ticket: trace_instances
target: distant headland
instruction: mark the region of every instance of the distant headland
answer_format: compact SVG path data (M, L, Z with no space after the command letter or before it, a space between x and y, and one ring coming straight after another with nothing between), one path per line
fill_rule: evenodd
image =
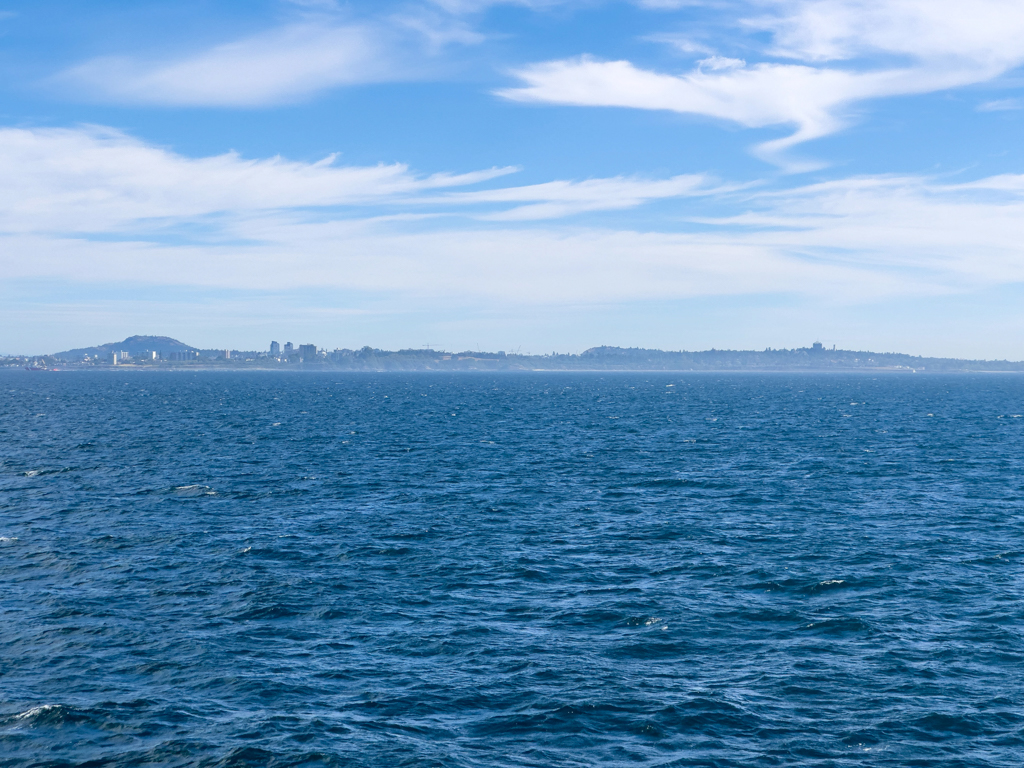
M314 345L270 342L266 351L197 348L166 336L130 336L126 340L35 357L0 357L0 366L39 369L128 368L133 369L243 369L389 371L739 371L808 371L881 370L915 372L1024 371L1024 362L921 357L898 353L883 353L825 348L819 343L795 349L675 351L598 346L577 354L532 355L509 352L449 352L430 349L407 349L392 351L370 348L325 350Z

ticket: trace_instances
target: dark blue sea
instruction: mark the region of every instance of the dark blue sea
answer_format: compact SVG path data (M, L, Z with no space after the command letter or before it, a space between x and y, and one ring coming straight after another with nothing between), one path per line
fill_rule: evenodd
M1024 375L552 374L308 374L196 372L6 372L0 379L0 766L445 766L1021 766L1024 750Z

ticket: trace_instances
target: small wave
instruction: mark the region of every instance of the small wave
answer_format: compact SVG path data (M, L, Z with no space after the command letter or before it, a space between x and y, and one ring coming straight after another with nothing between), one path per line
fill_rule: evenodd
M762 582L757 582L747 587L747 589L769 592L780 590L784 590L786 587L775 581L760 581Z
M983 564L997 564L1008 563L1021 557L1024 552L1013 550L1010 550L992 555L979 556L971 559L963 560L964 564L974 565Z
M43 705L31 708L14 716L14 720L21 720L34 718L39 715L54 711L60 710L63 708L59 705Z
M826 619L805 625L803 629L821 634L837 636L870 631L871 627L868 623L860 619L852 617L827 618Z
M218 494L208 486L202 485L186 485L173 487L172 491L177 495L185 497L191 497L214 496Z
M259 604L248 607L244 610L231 618L235 621L258 621L282 619L293 617L299 615L295 609L283 604L277 603L271 604Z
M701 487L707 484L697 481L693 481L682 478L658 478L637 483L637 487L668 488L680 488L693 485Z
M0 544L4 543L15 542L19 540L18 537L12 537L0 536Z
M806 594L815 594L840 588L848 584L845 579L827 579L805 587L800 591Z
M47 476L48 475L59 474L65 472L71 471L70 468L61 468L57 469L43 469L29 470L22 473L22 476L27 477Z
M57 725L78 722L88 718L87 714L68 706L56 704L45 704L36 706L15 715L8 721L21 725L38 726Z

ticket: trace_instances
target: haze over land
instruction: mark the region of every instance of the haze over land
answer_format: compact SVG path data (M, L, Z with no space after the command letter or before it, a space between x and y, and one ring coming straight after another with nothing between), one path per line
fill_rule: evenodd
M529 355L503 351L477 351L448 352L426 348L391 351L366 347L358 349L322 349L312 345L277 347L271 352L222 349L198 349L170 337L132 336L123 341L65 351L34 359L0 359L9 367L28 363L46 367L57 365L78 368L120 368L156 370L178 368L380 371L557 371L561 370L646 371L727 371L732 370L797 371L862 370L920 372L999 371L1024 371L1024 362L930 358L905 354L829 349L816 342L809 347L793 349L676 351L603 346L590 348L578 354Z

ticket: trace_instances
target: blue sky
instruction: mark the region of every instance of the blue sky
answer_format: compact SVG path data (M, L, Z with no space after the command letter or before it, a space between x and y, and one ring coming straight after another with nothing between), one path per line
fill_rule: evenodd
M578 351L597 344L693 349L804 346L816 339L841 347L977 357L1024 358L1024 5L1016 0L736 0L478 0L74 2L0 2L0 290L0 352L36 353L120 339L132 333L167 334L199 346L265 347L271 338L321 345Z

